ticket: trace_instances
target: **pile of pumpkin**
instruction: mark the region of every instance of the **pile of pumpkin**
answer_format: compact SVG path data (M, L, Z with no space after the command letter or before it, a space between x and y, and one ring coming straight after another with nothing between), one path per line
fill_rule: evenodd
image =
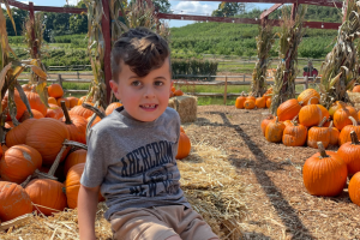
M281 142L287 146L301 146L306 145L317 149L317 142L321 141L326 149L330 145L342 145L347 142L351 141L350 136L350 132L355 131L360 138L360 128L357 124L360 114L351 106L349 106L342 102L337 102L328 110L319 104L319 93L313 89L307 89L300 94L297 99L290 99L282 103L277 110L277 116L269 116L261 122L261 128L266 139L270 142L276 143Z
M172 84L170 93L169 97L171 98L175 96L180 96L184 95L183 91L180 89L176 89Z
M242 96L237 97L235 103L235 107L239 109L254 109L255 107L258 108L270 108L271 102L271 95L273 92L272 88L270 88L262 95L264 96L256 98L253 96L246 96L246 95L243 91L241 95Z
M83 103L86 96L79 99L71 97L63 98L63 90L59 84L52 84L48 89L50 109L41 102L39 95L31 88L24 86L25 93L29 101L34 118L31 118L26 109L25 104L21 101L19 93L15 91L14 98L17 109L17 118L21 124L15 126L9 121L5 127L7 131L5 140L6 144L1 146L0 151L0 223L20 216L35 211L48 216L55 212L62 211L67 207L72 208L77 208L77 199L80 183L79 183L85 164L87 151L86 140L86 134L88 121L97 109L88 109ZM191 148L190 140L186 135L182 127L181 129L177 159L185 158L189 153ZM97 113L100 120L122 104L117 102L109 105L103 115ZM2 105L3 109L7 110L7 104L8 96L6 95L3 100ZM104 200L99 193L99 201ZM94 104L90 102L86 102L90 106ZM7 119L11 120L9 114ZM93 122L91 126L97 123Z

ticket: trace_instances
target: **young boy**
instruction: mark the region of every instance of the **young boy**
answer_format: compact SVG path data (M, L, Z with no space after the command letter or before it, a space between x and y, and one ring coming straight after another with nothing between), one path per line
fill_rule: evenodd
M78 198L78 218L81 240L95 240L94 224L98 200L99 190L106 199L106 203L109 209L105 214L105 218L111 223L114 239L133 240L213 240L218 239L206 222L191 207L184 196L179 183L180 175L175 158L177 151L180 132L180 118L176 111L167 107L171 85L170 51L167 42L156 34L145 28L136 28L124 33L114 45L111 58L113 80L110 81L110 85L117 99L121 99L123 105L92 128L88 137L88 153Z

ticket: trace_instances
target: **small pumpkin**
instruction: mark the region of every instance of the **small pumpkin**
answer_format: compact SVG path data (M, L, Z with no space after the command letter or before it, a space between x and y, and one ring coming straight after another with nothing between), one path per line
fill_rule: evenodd
M176 91L175 89L174 95L176 96L180 96L184 95L184 94L181 89L177 89Z
M32 115L33 113L33 118L37 119L44 118L44 115L39 111L35 109L31 109Z
M348 186L348 190L349 196L352 202L357 205L360 206L360 172L359 172L355 174L351 179Z
M105 114L108 115L112 113L115 109L120 107L123 105L119 102L114 102L110 104L109 104L105 111Z
M260 98L256 98L255 104L257 108L265 108L266 104L265 99L265 97L258 97Z
M28 99L31 109L35 109L41 112L43 116L46 116L47 112L47 108L43 102L41 100L40 96L34 91L27 91L25 93Z
M57 120L62 118L64 115L63 111L62 110L57 104L53 104L49 103L49 107L51 107L47 109L47 113L46 117L49 118L57 119Z
M70 108L70 101L66 98L58 98L57 100L57 104L60 108L61 106L61 102L64 101L66 106L66 108Z
M348 118L352 121L352 125L348 125L344 127L341 131L339 136L338 141L339 146L341 146L347 142L351 142L351 138L350 133L354 130L357 135L359 139L360 135L360 126L358 126L357 121L351 116Z
M283 134L282 141L284 145L289 146L302 146L305 144L307 137L307 128L304 126L300 125L295 121L293 121L293 125L289 125L285 127Z
M337 128L333 127L333 121L331 121L329 126L330 136L330 140L329 144L332 145L336 145L338 144L340 132L339 131Z
M48 104L53 104L57 105L57 100L53 97L48 97Z
M15 183L10 182L6 181L0 181L0 217L1 221L8 221L28 213L31 213L33 208L30 197L21 186Z
M318 142L321 142L326 149L330 142L330 131L328 127L323 127L323 123L326 121L326 117L324 117L322 122L316 127L317 126L312 127L308 132L307 143L307 145L311 147L316 148L318 147Z
M272 100L271 102L271 98L268 98L266 101L266 108L270 108L271 104Z
M298 102L302 102L302 104L300 105L305 106L311 104L317 104L319 103L320 95L315 89L307 89L305 90L299 94L298 99L297 97Z
M185 133L181 132L180 133L178 148L178 151L176 156L174 157L177 159L182 159L188 156L191 150L191 142L189 138Z
M244 96L239 96L238 98L237 96L235 103L235 107L238 109L242 109L244 108L244 104L246 100L246 97Z
M78 115L74 115L70 116L65 105L65 101L61 101L61 107L65 116L62 118L62 122L64 122L68 130L70 137L71 140L86 144L86 134L87 120L83 118L84 117Z
M69 108L72 108L78 105L79 98L78 100L78 98L73 96L70 96L66 98L69 102L70 104Z
M245 101L244 104L245 109L254 109L255 107L255 102L252 100L249 99Z
M32 125L37 120L33 118L32 119L28 119L23 122L17 126L12 128L6 135L6 144L8 147L12 147L12 146L21 144L25 144L26 140L26 136Z
M19 92L16 89L14 92L14 100L17 110L16 119L18 119L19 120L24 113L26 109L27 109L25 104L24 103L21 99ZM3 111L8 105L8 91L6 91L6 93L1 103ZM7 111L7 116L6 121L10 121L11 119L11 117L9 113Z
M86 161L87 151L83 149L80 149L73 152L68 155L65 161L64 172L66 176L67 174L67 173L71 167L79 163L85 163Z
M274 116L272 115L270 115L264 119L261 124L261 128L264 136L265 136L265 132L267 125L271 122L276 120Z
M335 127L339 129L341 131L345 126L353 124L352 123L352 122L349 118L351 115L357 122L358 118L357 113L355 109L353 107L349 106L344 106L340 105L343 103L339 102L338 103L339 107L335 112L333 118L334 123Z
M351 142L348 142L344 144L339 148L337 152L340 157L342 157L342 158L347 165L348 175L351 176L360 171L360 144L358 138L358 137L355 131L353 131L349 134L351 137Z
M48 88L48 95L51 97L57 98L61 98L64 94L64 93L63 89L61 85L57 83L55 83L51 84Z
M303 178L304 184L308 192L313 195L320 196L336 196L342 192L347 180L347 168L346 164L343 160L337 153L330 151L325 151L325 149L321 142L318 142L318 146L319 152L315 154L306 160L303 169Z
M322 109L319 108L318 104L312 104L310 103L312 99L313 98L311 98L306 106L302 107L300 111L299 112L299 121L301 125L308 127L315 126L319 124L323 118L324 118Z
M71 109L69 113L72 115L77 115L81 116L86 119L93 115L94 112L92 110L84 108L82 105L78 105ZM88 102L86 103L89 104L93 106L95 104Z
M282 141L282 137L285 126L282 122L278 121L278 117L276 117L276 120L269 123L266 128L265 133L265 137L267 140L267 141L275 143L280 142Z
M300 113L301 105L296 99L290 99L280 104L280 105L277 110L277 115L279 119L279 121L291 120Z

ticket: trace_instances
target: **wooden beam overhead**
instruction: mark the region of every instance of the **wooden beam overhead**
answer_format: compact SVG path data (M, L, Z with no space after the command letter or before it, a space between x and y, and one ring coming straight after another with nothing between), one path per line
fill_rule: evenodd
M276 4L271 7L263 12L262 13L260 16L260 19L263 19L269 16L269 14L273 12L281 6L284 4L281 3L277 3L279 4Z

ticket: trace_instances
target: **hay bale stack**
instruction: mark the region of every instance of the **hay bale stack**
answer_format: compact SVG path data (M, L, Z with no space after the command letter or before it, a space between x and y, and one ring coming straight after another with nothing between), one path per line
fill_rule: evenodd
M360 93L356 92L352 92L348 91L347 93L349 97L350 101L354 106L357 111L360 110Z
M227 156L219 150L204 144L193 145L191 154L187 157L177 162L181 175L181 187L184 192L186 197L193 209L197 211L211 227L214 233L218 235L223 240L236 240L243 239L240 225L245 215L245 205L244 201L246 192L245 179L236 172L236 168L229 163Z
M183 95L185 96L176 96L170 99L169 100L168 107L174 108L179 114L180 115L181 123L193 122L196 121L197 117L197 97L193 96Z

